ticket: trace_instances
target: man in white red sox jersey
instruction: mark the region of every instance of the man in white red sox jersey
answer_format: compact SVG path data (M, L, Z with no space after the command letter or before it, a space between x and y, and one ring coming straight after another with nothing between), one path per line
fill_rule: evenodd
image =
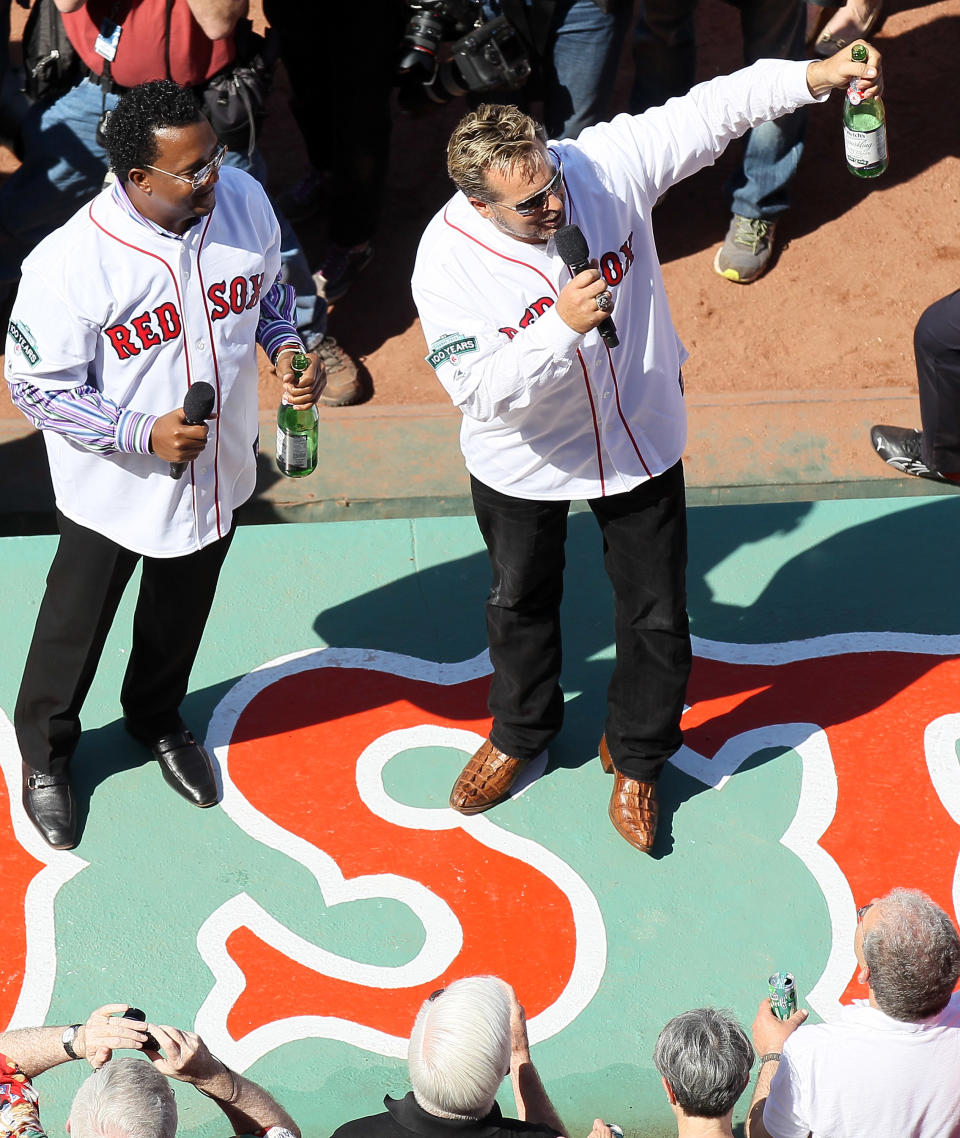
M130 655L120 696L128 732L153 750L167 782L195 806L212 806L218 793L210 759L180 719L179 711L232 534L233 513L255 487L258 423L256 342L274 362L289 403L312 406L324 383L314 360L297 385L289 361L302 348L291 320L295 294L279 282L279 228L262 187L247 174L221 165L223 149L188 91L164 79L134 88L122 97L106 125L106 149L118 180L40 244L26 260L6 342L6 375L15 403L44 434L57 502L60 541L47 581L14 715L23 764L23 802L30 818L51 847L75 846L78 822L67 768L80 736L80 712L121 595L139 559L144 561ZM214 388L215 400L209 424L188 425L182 407L189 386L202 379ZM171 477L171 463L187 464L180 480Z
M485 612L493 673L488 704L494 720L489 738L464 768L451 793L450 806L465 814L477 813L503 800L524 764L541 752L560 729L562 719L560 607L567 514L571 498L587 499L603 533L605 564L615 592L616 657L599 757L616 778L608 812L616 830L637 849L651 852L657 828L657 775L682 742L680 722L691 659L685 592L686 535L682 454L687 431L680 368L686 354L673 328L651 229L651 207L671 185L715 160L729 142L759 123L821 99L856 76L866 93L879 91L879 54L871 47L866 64L852 63L849 50L817 63L768 60L693 88L687 95L635 117L623 115L582 132L576 141L547 142L540 127L514 107L482 106L459 122L447 147L448 170L459 191L431 221L420 243L412 287L430 352L427 358L463 416L460 441L471 479L475 511L490 557L493 581ZM555 234L566 222L580 227L597 266L572 275L556 248ZM597 329L612 308L620 345L608 349Z

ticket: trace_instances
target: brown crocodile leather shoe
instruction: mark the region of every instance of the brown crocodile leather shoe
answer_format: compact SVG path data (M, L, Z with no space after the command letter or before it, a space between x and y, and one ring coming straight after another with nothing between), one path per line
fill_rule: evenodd
M614 774L615 778L608 813L613 826L627 842L642 852L650 853L656 836L658 816L657 786L655 782L640 781L627 777L615 769L604 734L600 741L599 754L602 766L605 772Z
M506 798L513 783L527 761L508 756L494 746L488 739L469 760L454 785L449 800L450 807L463 814L470 815L484 811Z

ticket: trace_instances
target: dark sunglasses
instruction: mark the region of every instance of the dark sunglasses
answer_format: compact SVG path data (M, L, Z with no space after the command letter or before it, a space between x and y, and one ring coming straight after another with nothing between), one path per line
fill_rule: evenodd
M563 170L562 161L558 160L556 170L548 183L540 190L512 206L500 202L494 203L514 212L521 216L529 216L544 209L550 195L556 192L562 181Z

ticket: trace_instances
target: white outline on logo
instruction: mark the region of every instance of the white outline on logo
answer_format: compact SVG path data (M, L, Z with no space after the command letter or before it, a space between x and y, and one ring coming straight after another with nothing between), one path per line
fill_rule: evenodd
M67 851L54 851L44 841L26 815L20 797L21 775L21 757L13 726L6 714L0 710L0 761L9 799L11 822L16 839L26 852L43 864L27 886L24 898L25 957L23 983L7 1029L44 1024L50 1006L57 973L56 935L54 902L60 888L90 863Z
M272 1021L235 1040L226 1029L227 1016L246 984L243 974L225 949L228 936L242 925L302 965L327 975L386 989L420 985L440 975L455 959L462 946L462 931L456 916L443 901L420 883L396 874L373 874L346 880L334 859L311 843L282 828L251 805L229 778L228 745L241 712L257 694L283 677L317 668L340 667L370 669L443 686L457 685L491 673L487 652L458 664L442 664L384 652L329 647L293 654L265 664L239 681L213 711L206 744L218 764L223 788L222 808L248 835L296 860L312 873L328 906L363 897L391 897L405 904L422 921L426 935L422 949L409 963L390 967L365 964L328 952L289 931L246 893L237 894L214 911L197 932L198 950L214 975L215 983L198 1012L194 1026L216 1053L241 1072L273 1048L306 1037L335 1038L381 1055L405 1057L407 1040L336 1017L301 1016ZM599 905L585 882L562 859L534 841L512 834L485 818L461 816L448 808L413 808L394 801L384 791L381 774L391 757L413 747L448 746L472 753L484 739L474 732L428 724L383 735L366 749L357 762L358 794L371 811L386 821L409 829L464 829L479 843L525 861L545 874L566 894L572 909L576 938L574 968L558 1000L528 1022L531 1043L561 1031L590 1003L603 977L606 960L606 934ZM546 768L545 753L530 764L510 797L524 793Z

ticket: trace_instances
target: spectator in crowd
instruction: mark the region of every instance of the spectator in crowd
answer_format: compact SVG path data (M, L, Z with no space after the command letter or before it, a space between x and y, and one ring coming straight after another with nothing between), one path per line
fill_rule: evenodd
M662 1030L657 1041L653 1058L669 1103L676 1119L678 1138L703 1138L707 1135L733 1138L732 1117L734 1106L747 1086L754 1057L754 1050L743 1029L733 1017L711 1008L700 1008L677 1015ZM589 1138L613 1138L614 1133L608 1124L597 1118Z
M773 252L776 225L789 204L789 188L801 159L807 112L804 107L788 115L755 126L747 135L742 162L731 181L731 217L726 238L714 257L715 272L741 285L753 282L767 269ZM630 103L632 113L639 113L685 93L694 83L696 59L695 13L698 0L641 0L635 25L634 48L635 72ZM738 0L745 63L750 64L761 58L805 59L805 5L797 0Z
M874 448L883 460L902 473L947 483L960 484L960 290L937 301L925 310L917 323L914 336L914 350L919 389L921 430L879 424L871 429L871 440Z
M783 1023L773 1015L768 999L761 1002L753 1027L753 1041L761 1063L747 1122L747 1138L807 1138L808 1134L845 1138L909 1135L913 1138L946 1138L960 1134L960 1085L955 1075L960 1066L960 996L953 994L960 972L960 936L947 914L920 891L898 888L858 909L854 945L859 982L868 986L868 1001L842 1008L835 1022L802 1027L807 1013L800 1010Z
M812 45L816 55L825 58L844 48L857 39L867 37L878 25L883 9L883 0L849 0L838 8L826 0L818 2L807 3L807 39Z
M486 1138L520 1137L553 1138L567 1133L557 1116L530 1057L524 1013L511 988L494 976L477 976L459 980L432 994L423 1004L414 1023L408 1046L408 1068L412 1090L402 1099L384 1098L387 1112L343 1124L333 1138L435 1138L441 1132L451 1138L481 1134ZM511 1078L519 1119L504 1118L494 1098L507 1072Z
M869 62L861 66L841 54L826 62L763 60L730 76L719 77L639 117L623 115L585 131L576 141L547 141L542 127L513 106L483 105L458 123L447 147L448 170L458 192L432 219L421 239L412 284L432 367L463 415L460 438L493 577L486 610L492 675L489 698L492 732L454 782L450 807L470 815L501 803L528 762L542 753L561 728L564 712L560 615L567 519L571 499L587 499L602 531L605 563L614 590L616 655L599 754L614 783L607 814L618 833L641 852L652 853L658 821L657 779L683 741L680 724L691 660L685 581L686 563L685 497L682 460L687 428L680 367L687 356L672 324L653 235L652 208L665 189L711 162L750 127L808 104L855 79L869 93L879 84L879 53L869 47ZM601 268L569 270L554 238L565 222L575 223ZM603 336L612 309L616 316L616 345Z
M23 164L0 186L0 291L10 290L19 277L21 263L34 246L100 190L109 166L100 124L126 89L165 77L195 90L236 59L235 28L247 9L248 0L173 0L170 16L169 54L166 50L166 0L133 0L117 9L123 13L118 32L100 34L114 26L114 0L55 0L71 43L79 55L87 77L50 104L38 103L22 124ZM295 321L307 350L319 350L332 367L357 370L336 345L323 345L326 332L326 303L317 294L305 255L290 224L280 214L283 279L296 290ZM246 146L225 153L224 163L249 171L265 185L267 167L258 149L251 156Z
M754 1059L753 1047L739 1023L730 1016L711 1008L701 1008L686 1012L672 1019L659 1034L654 1053L654 1060L670 1105L676 1117L679 1138L703 1134L706 1126L711 1124L711 1132L732 1137L732 1115L735 1104L747 1086Z
M539 100L543 106L542 120L550 137L576 139L582 131L607 117L622 47L631 17L631 0L486 0L485 9L488 15L504 15L518 32L528 51L533 70L524 90L483 92L482 102L516 104L529 111L531 102Z
M275 365L288 402L300 408L314 405L324 376L313 360L298 383L289 363L303 349L290 318L294 300L290 286L280 283L279 227L261 184L239 170L221 167L223 148L189 91L166 79L132 88L117 103L105 128L105 144L118 179L28 256L8 329L5 367L13 401L44 434L57 504L60 540L47 581L13 716L23 764L23 800L27 815L53 848L71 848L77 840L77 817L68 768L81 734L80 713L124 589L143 558L130 656L120 696L128 732L152 751L167 782L194 806L214 805L218 791L209 756L180 718L179 711L232 536L234 512L255 490L258 429L257 342ZM182 407L189 385L202 378L215 386L211 425L188 423Z
M0 1130L17 1138L46 1138L32 1081L53 1067L72 1060L86 1059L95 1070L78 1089L71 1106L67 1127L72 1138L174 1138L177 1128L177 1107L169 1080L188 1083L217 1104L226 1116L235 1135L257 1135L266 1138L300 1138L300 1131L285 1110L260 1086L228 1068L211 1054L201 1038L193 1032L122 1018L129 1005L113 1004L96 1009L84 1024L17 1029L0 1034ZM143 1051L151 1059L113 1058L113 1051L123 1048ZM146 1050L155 1042L162 1050Z
M325 210L328 242L313 279L318 293L331 304L344 297L374 255L373 239L377 231L383 207L391 129L390 104L406 11L401 0L370 0L366 3L305 3L300 0L264 0L264 13L279 37L280 52L291 86L290 108L302 134L311 168L304 177L278 199L282 210L295 222ZM361 402L368 394L355 371L348 373L326 358L328 381L322 402L343 405ZM318 113L317 108L337 108L347 94L351 113ZM316 44L329 46L319 65Z

